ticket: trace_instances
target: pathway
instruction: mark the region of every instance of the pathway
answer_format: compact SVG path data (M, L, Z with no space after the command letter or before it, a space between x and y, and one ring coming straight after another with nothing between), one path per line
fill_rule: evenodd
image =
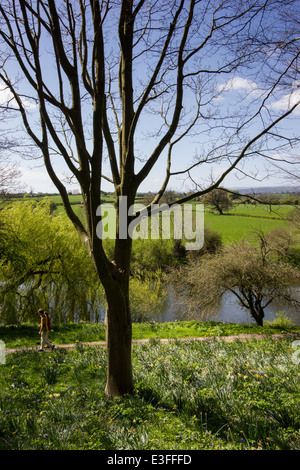
M215 339L226 342L232 342L238 340L251 340L255 339L260 340L267 339L273 339L275 340L285 338L300 338L300 333L287 333L283 334L245 334L226 336L207 336L197 337L175 338L170 338L156 339L163 344L173 341L202 341L211 339ZM6 354L15 353L13 352L24 350L34 350L38 351L40 348L40 346L34 346L30 347L24 347L8 349L5 350ZM80 342L80 346L106 347L106 341L100 341L98 342ZM56 349L62 348L69 350L73 350L77 347L75 343L71 344L56 345ZM132 341L133 344L149 343L152 339L137 339ZM51 352L51 349L48 349L44 352Z

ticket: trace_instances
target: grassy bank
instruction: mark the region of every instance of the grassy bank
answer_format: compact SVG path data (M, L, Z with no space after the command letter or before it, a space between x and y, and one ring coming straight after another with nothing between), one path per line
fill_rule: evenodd
M6 364L1 364L0 387L0 449L86 449L109 450L216 449L300 449L300 370L293 357L292 339L272 340L271 336L266 340L228 343L212 338L206 341L173 341L165 345L154 339L146 344L136 344L133 348L133 366L136 394L120 399L109 400L104 393L106 374L106 349L78 345L74 351L67 351L62 348L49 354L27 350L7 355Z
M296 332L300 333L300 327L293 325L286 319L279 316L277 319L270 323L266 322L265 326L262 328L253 324L246 324L226 323L211 321L178 321L163 323L155 322L133 323L133 339L149 339L201 337L204 336L223 336L254 333L259 334L274 334L283 332ZM52 330L50 334L51 341L58 345L71 344L77 342L105 341L105 329L103 323L93 323L81 322L79 323L64 323L57 325L52 325ZM36 346L40 344L40 337L38 333L38 324L25 323L19 326L0 326L0 340L4 341L7 349L14 348Z

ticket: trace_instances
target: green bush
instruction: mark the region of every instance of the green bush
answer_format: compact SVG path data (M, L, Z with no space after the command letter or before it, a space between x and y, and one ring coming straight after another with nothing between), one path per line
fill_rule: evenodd
M279 312L278 314L277 312L275 319L271 321L265 321L265 324L270 327L272 328L276 328L284 330L287 330L291 328L293 324L291 320L286 316L284 312Z

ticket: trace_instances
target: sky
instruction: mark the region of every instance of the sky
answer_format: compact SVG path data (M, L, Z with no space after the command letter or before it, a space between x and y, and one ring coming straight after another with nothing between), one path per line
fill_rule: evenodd
M259 103L261 91L253 78L245 76L228 74L220 77L216 85L216 94L213 105L228 109L242 97L247 101L255 100ZM246 162L243 168L244 172L256 174L258 179L244 176L242 172L232 171L221 184L228 188L243 188L247 187L254 188L264 186L277 186L286 185L286 181L281 173L275 169L266 177L265 161L261 158L256 158ZM21 183L25 185L25 192L57 192L43 165L42 159L24 159L17 157L22 172ZM176 178L171 179L168 189L184 192L195 189L194 181L202 186L209 185L211 180L211 174L212 164L205 167L201 166L192 173L193 181L187 179L187 175L181 175ZM186 167L187 160L193 162L193 156L197 153L201 154L202 143L200 138L195 137L177 146L174 151L175 159L174 170L180 170ZM300 83L292 83L289 90L269 102L269 111L282 113L300 99ZM140 192L154 192L160 189L165 176L166 152L156 165L146 180L139 189ZM288 128L289 132L293 131L298 132L300 113L300 105L284 125ZM23 104L32 115L34 119L38 120L38 109L37 104L28 98L23 98ZM137 156L145 157L150 154L154 144L153 140L149 139L142 142L140 147L142 154ZM224 160L217 165L213 165L213 177L215 181L228 167ZM0 81L0 105L5 103L12 98ZM66 170L61 163L56 167L59 177L63 180L66 174ZM113 186L104 180L101 188L105 191L113 191ZM249 138L261 129L261 123L254 128L249 129ZM286 148L281 154L273 153L280 160L286 156ZM79 186L75 184L67 185L68 190L78 190ZM18 121L10 121L6 126L18 126ZM204 133L202 138L207 139L207 149L209 142L209 135ZM46 70L51 78L51 67ZM18 73L12 69L12 76ZM4 122L0 121L0 130ZM150 127L152 117L148 122ZM147 127L147 121L145 121L145 130Z
M41 159L36 160L18 159L22 175L20 182L25 185L25 191L42 192L58 192L49 177ZM264 186L279 186L286 185L286 181L281 173L275 170L272 175L265 179L264 161L260 161L250 162L250 167L254 165L259 171L257 180L249 177L245 177L241 173L234 171L229 174L223 182L223 186L230 188L242 188L249 187L254 188ZM231 98L237 93L257 93L257 89L254 82L243 77L236 76L225 81L220 82L220 94L217 98L220 102ZM140 187L139 192L145 192L159 190L165 174L165 157L155 167L144 184ZM300 88L294 88L291 92L283 95L280 99L273 101L272 108L279 112L284 112L300 98ZM170 182L169 189L177 190L181 192L185 192L193 188L193 184L186 180L186 175L177 177ZM300 116L300 107L294 111L292 119L289 119L289 128L298 127ZM195 144L191 144L190 149L186 142L183 147L177 152L186 155L192 155L195 150ZM6 102L10 97L4 86L0 84L0 104ZM228 167L224 163L214 168L214 174L216 178ZM103 186L103 191L113 191L112 185L104 181ZM35 104L28 102L24 104L35 113ZM67 185L69 190L78 190L79 186L75 184ZM62 167L58 172L63 180L66 174ZM199 176L203 176L202 168L198 170Z

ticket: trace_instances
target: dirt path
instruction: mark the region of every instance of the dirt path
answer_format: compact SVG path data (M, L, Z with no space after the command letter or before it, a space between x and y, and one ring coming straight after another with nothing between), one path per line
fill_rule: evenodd
M267 339L273 339L275 340L285 338L289 338L293 339L300 338L300 333L287 333L283 334L245 334L226 336L204 336L200 337L172 338L156 339L163 344L173 341L203 341L211 339L216 339L220 341L228 342L232 342L238 340L251 340L255 339L260 340ZM40 346L33 346L31 347L24 347L8 349L5 350L6 354L8 354L23 350L33 350L38 351L40 348ZM106 347L106 341L100 341L98 342L80 342L80 346ZM62 348L68 350L73 350L77 347L75 343L71 344L56 345L56 349ZM137 339L132 341L133 345L138 344L144 343L145 344L151 341L151 339ZM51 349L46 349L45 352L51 352Z

